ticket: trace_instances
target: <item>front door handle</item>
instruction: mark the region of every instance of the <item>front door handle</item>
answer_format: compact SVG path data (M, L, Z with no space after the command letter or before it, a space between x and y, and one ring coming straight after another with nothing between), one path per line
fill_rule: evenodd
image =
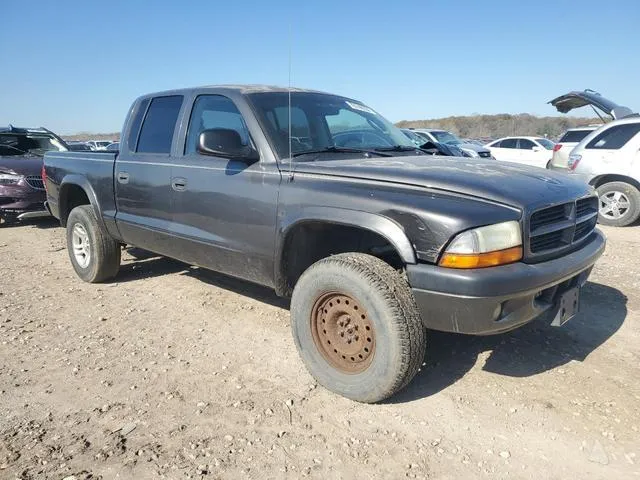
M187 188L187 181L185 178L177 177L172 179L172 186L173 190L178 191L185 191Z
M118 172L117 178L119 183L123 184L127 184L129 181L129 174L126 172Z

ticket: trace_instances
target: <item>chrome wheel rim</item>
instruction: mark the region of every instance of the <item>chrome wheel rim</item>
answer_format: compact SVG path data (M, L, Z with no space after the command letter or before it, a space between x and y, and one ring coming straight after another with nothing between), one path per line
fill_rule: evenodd
M91 255L89 237L87 231L83 225L77 222L73 227L72 232L73 255L78 265L82 268L86 268L89 264L91 259Z
M630 208L630 202L627 196L623 192L617 191L610 191L599 197L600 206L599 211L602 216L609 219L620 219L626 215Z

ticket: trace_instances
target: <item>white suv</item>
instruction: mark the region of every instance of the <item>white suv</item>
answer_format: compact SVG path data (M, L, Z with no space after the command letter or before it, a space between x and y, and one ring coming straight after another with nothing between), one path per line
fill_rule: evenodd
M577 127L568 129L554 146L551 161L548 168L563 169L568 169L568 163L569 155L574 147L589 134L602 126L602 124L593 125Z
M596 188L600 199L599 222L606 225L625 226L632 224L640 217L640 117L631 117L612 122L589 134L573 150L568 159L569 172L580 176L587 182Z
M578 175L597 189L599 200L599 211L598 220L601 224L615 226L628 226L640 218L640 116L628 108L619 105L590 90L579 92L571 92L549 102L561 112L566 113L572 109L589 105L606 113L615 120L591 132L576 145L569 155L567 165L569 173ZM567 170L561 166L550 165L554 169Z

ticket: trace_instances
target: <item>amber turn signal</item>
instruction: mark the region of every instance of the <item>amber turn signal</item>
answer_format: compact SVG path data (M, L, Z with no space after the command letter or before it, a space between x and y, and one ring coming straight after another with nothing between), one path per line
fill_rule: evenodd
M440 266L449 268L466 269L483 268L508 264L516 262L522 259L523 251L521 246L506 249L483 253L468 254L446 253L443 255L439 263Z

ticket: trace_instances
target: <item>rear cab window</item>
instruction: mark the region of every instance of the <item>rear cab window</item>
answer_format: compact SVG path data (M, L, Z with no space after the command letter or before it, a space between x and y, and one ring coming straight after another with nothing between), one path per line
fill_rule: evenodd
M600 133L587 144L585 148L588 149L599 149L616 150L621 148L626 145L629 141L640 132L640 122L632 123L613 126Z
M172 96L156 97L151 100L141 127L135 151L138 153L170 154L175 128L183 101L183 96L179 95Z

